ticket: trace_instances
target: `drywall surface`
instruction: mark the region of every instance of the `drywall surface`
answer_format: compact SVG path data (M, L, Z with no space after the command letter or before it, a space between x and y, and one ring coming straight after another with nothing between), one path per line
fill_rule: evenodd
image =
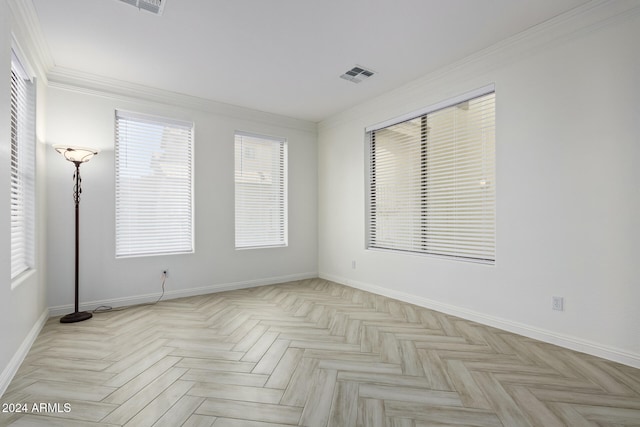
M4 0L0 0L0 76L0 92L8 95L0 97L0 164L7 165L0 168L0 270L0 348L0 395L2 395L47 318L45 278L44 237L46 233L44 217L46 195L43 189L45 173L44 150L43 140L45 135L44 118L45 91L41 75L34 76L37 82L36 99L36 161L35 236L35 263L31 269L11 280L10 195L10 164L11 148L10 125L10 79L12 43L21 48L23 60L28 61L34 71L38 69L35 58L29 50L24 27L20 26L9 3Z
M299 123L295 127L289 119L247 112L228 106L229 114L225 116L225 107L216 104L221 112L183 107L53 82L49 86L47 102L48 144L69 144L96 148L101 152L81 168L83 192L80 207L80 298L82 306L90 308L100 304L123 305L155 300L161 294L161 272L167 268L169 272L164 295L169 298L294 279L317 276L317 141L315 124ZM115 204L114 117L117 109L194 122L194 254L115 258ZM288 247L245 250L235 250L234 242L234 134L236 130L287 138L289 154L289 242ZM64 313L73 302L74 206L72 196L73 166L50 147L47 152L48 174L47 184L48 200L48 303L54 315Z
M320 276L627 363L640 367L640 269L638 243L640 239L640 86L640 52L635 44L640 37L640 18L637 5L624 11L611 9L632 3L614 3L557 19L508 41L331 118L319 124L319 268ZM365 128L494 82L496 90L496 173L497 259L493 265L365 249ZM565 311L551 311L552 296L564 297Z

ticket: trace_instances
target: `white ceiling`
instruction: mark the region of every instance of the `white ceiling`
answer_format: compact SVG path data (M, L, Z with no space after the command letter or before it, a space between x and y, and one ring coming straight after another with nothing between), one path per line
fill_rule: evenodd
M152 87L316 122L444 66L587 2L580 0L167 0L162 17L140 10L116 0L33 0L43 32L56 66ZM338 77L356 64L367 67L377 72L375 76L357 85Z

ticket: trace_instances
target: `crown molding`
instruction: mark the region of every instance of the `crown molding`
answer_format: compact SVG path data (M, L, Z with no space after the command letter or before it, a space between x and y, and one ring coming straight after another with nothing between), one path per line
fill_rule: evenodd
M254 121L312 133L317 134L317 127L316 123L289 117L193 96L110 78L61 67L53 67L47 74L49 87L58 88L71 91L122 100L135 100L170 105L220 115L231 118Z
M442 93L445 98L454 95L446 93L442 83L454 78L458 81L472 81L480 75L518 61L546 48L598 30L634 16L640 13L640 2L633 0L594 0L577 7L459 60L425 75L404 85L343 111L318 123L319 131L333 127L375 114L382 106L386 112L390 107L398 110L398 115L420 108L420 106L407 106L407 97L416 93ZM467 90L475 89L479 84L472 85ZM484 80L479 85L487 84ZM382 117L378 121L386 119Z
M31 0L8 0L7 2L14 20L13 31L24 49L24 53L34 68L37 76L46 83L48 71L54 67L54 61L47 43L42 32L36 10Z

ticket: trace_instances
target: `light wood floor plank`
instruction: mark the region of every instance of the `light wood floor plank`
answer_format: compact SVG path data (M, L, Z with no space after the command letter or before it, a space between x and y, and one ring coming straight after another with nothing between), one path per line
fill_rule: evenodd
M329 417L329 413L333 399L334 389L336 384L337 370L319 369L315 373L315 377L313 381L313 385L308 395L300 421L301 425L309 427L322 427L326 426Z
M91 426L100 427L118 427L118 425L112 424L98 423L90 422L85 420L79 421L66 418L55 419L51 417L32 415L25 415L8 425L12 427L93 427Z
M43 366L44 367L39 367L26 375L26 378L39 380L58 381L62 382L104 385L110 386L110 383L115 374L113 373L94 371L90 371L79 368L74 369L70 368L62 368Z
M417 421L436 423L485 427L498 427L509 426L502 423L496 414L487 411L464 408L457 408L434 406L429 406L419 403L392 401L385 401L384 406L386 415L393 417L413 418Z
M182 424L182 427L209 427L213 426L214 422L216 421L216 417L193 414Z
M457 393L426 389L396 386L371 384L369 383L360 384L359 391L359 397L383 400L395 400L407 402L421 403L432 406L451 406L462 407L463 405Z
M359 400L358 408L357 425L359 427L384 427L386 424L385 406L383 400L373 399L368 399L364 398Z
M587 419L583 416L576 410L575 406L564 403L559 403L553 402L548 405L553 412L559 417L566 426L570 426L599 427L598 424Z
M116 388L97 385L89 383L84 384L50 381L38 381L25 388L24 392L32 395L55 399L56 401L65 400L82 400L98 402L113 392Z
M214 422L213 427L289 427L293 424L280 424L263 422L246 420L242 420L227 418L219 418Z
M531 427L530 423L513 399L496 379L491 374L484 372L474 372L472 375L484 393L495 412L504 425L516 427Z
M345 381L337 381L329 416L328 427L338 427L353 426L356 424L358 411L359 385L355 382Z
M319 362L318 359L302 358L300 363L297 366L281 400L280 404L291 406L303 407L306 401L311 388L312 383L310 380L313 378Z
M167 411L172 406L187 393L194 383L185 381L178 380L168 387L151 402L125 424L126 427L139 427L150 426L156 423Z
M432 388L438 390L452 390L451 381L447 372L447 369L443 361L435 350L430 350L420 349L418 352L418 356L421 362L426 377L428 378Z
M269 403L276 404L280 402L283 394L282 390L267 388L225 384L209 383L197 383L189 393L194 396L219 398L222 399L229 399L250 402Z
M225 418L232 418L245 420L287 424L297 424L302 412L302 408L280 405L217 399L209 398L204 401L202 405L196 410L196 414L209 415Z
M426 376L418 353L414 342L405 340L400 342L401 356L401 360L402 372L404 375L421 376Z
M205 399L188 395L184 395L161 417L153 425L153 427L174 427L183 425L192 415Z
M563 423L549 408L524 386L516 386L509 388L510 394L522 412L527 418L531 425L538 425L548 427L564 427Z
M180 378L186 380L200 382L208 382L220 384L225 384L256 387L263 387L270 377L269 375L261 374L248 373L230 372L214 371L199 369L191 369Z

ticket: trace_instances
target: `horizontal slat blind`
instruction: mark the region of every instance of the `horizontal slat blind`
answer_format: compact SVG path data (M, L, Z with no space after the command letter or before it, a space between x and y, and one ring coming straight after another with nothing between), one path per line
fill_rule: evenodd
M495 93L490 93L413 119L369 132L370 153L369 202L369 247L440 255L495 262Z
M121 111L116 111L115 133L116 137L116 257L121 257L193 252L193 205L192 178L193 124Z
M236 248L245 248L279 246L287 246L287 144L286 140L253 135L237 132L235 136L235 244Z
M27 76L14 54L11 66L10 112L11 156L10 174L11 212L11 279L15 278L21 273L34 266L34 235L35 183L35 92L34 85Z

